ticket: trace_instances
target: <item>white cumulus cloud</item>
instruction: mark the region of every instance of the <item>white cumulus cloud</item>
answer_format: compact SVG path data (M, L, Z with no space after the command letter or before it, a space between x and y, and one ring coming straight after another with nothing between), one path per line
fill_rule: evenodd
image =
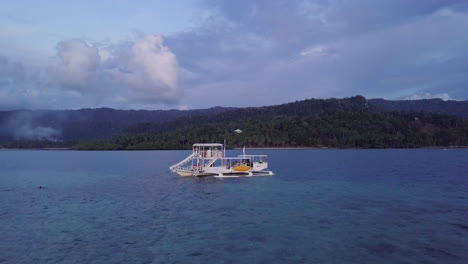
M58 78L63 85L77 90L90 88L90 84L96 76L95 77L100 61L99 49L92 47L82 40L75 39L73 40L62 41L57 44L57 54L61 62L58 67L57 73L59 74Z
M158 102L173 102L177 101L179 95L178 82L178 64L176 55L170 51L168 47L164 45L162 37L157 35L148 35L136 41L131 48L128 56L124 56L120 61L119 70L114 73L117 80L122 82L129 86L128 91L131 97L129 100L151 101Z
M179 68L176 55L164 44L163 37L158 35L146 35L132 41L110 44L103 46L99 44L91 45L84 41L79 39L68 40L59 42L56 49L59 62L55 68L55 80L59 88L65 92L73 91L85 97L81 97L95 105L104 105L122 107L129 105L143 105L174 104L179 101L181 94L178 84L179 74Z

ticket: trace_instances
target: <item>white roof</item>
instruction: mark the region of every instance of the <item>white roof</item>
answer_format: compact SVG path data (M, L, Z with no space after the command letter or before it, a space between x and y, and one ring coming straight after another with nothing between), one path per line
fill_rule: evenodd
M195 147L199 147L204 146L204 147L209 146L217 146L222 147L223 145L219 143L197 143L192 145Z

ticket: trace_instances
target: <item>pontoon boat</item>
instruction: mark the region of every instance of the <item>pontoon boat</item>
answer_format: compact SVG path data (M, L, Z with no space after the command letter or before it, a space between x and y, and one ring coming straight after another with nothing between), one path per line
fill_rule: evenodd
M171 171L177 173L182 176L204 176L227 177L252 176L265 176L274 175L273 171L267 170L268 162L266 161L267 155L246 155L244 149L243 154L236 157L225 157L225 147L223 144L215 143L198 143L193 145L193 149L192 154L187 157L183 160L175 164L170 167Z

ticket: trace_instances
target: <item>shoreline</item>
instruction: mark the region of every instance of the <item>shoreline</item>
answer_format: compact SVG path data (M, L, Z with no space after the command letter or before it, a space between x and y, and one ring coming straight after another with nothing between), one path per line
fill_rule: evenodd
M44 150L72 150L72 148L41 148Z
M468 146L452 146L448 147L438 146L427 146L425 147L403 148L396 148L392 147L386 148L362 148L358 147L354 148L349 148L327 147L257 147L253 147L247 148L247 147L244 149L255 150L303 150L307 150L336 149L348 150L351 149L359 150L366 149L463 149L468 148ZM236 150L241 150L244 148L233 148Z
M468 146L451 146L447 147L439 146L427 146L425 147L403 148L348 148L326 147L246 147L245 150L365 150L378 149L382 150L389 149L468 149ZM0 152L2 150L48 150L55 151L53 150L64 151L167 151L186 150L190 149L98 149L100 150L92 149L84 149L78 150L71 148L0 148ZM244 148L233 148L230 150L241 150Z
M245 149L253 150L257 149L262 150L297 150L318 149L340 149L340 148L332 147L246 147ZM241 150L244 148L233 148L233 149L237 150ZM356 148L342 148L343 149L355 149Z

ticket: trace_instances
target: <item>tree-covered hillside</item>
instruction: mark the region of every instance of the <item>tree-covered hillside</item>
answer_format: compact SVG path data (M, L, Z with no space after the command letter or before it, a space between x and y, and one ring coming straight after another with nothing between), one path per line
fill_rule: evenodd
M216 115L184 117L175 121L158 124L145 123L128 128L125 133L107 140L85 142L75 145L74 149L181 149L190 148L193 143L200 142L222 142L225 138L229 145L235 147L243 146L254 147L328 147L351 148L392 148L435 146L468 146L468 121L463 119L439 114L421 112L417 113L387 112L370 109L367 101L362 95L350 98L321 100L311 99L282 105L257 108L247 108L223 112ZM237 134L232 131L238 128L243 130L243 134Z
M467 102L449 102L428 100L388 103L388 101L368 100L361 96L342 99L310 99L279 105L245 108L217 108L183 111L176 110L158 111L145 111L102 109L87 109L66 111L20 111L0 112L0 148L25 148L72 147L80 149L185 149L197 142L222 142L225 138L230 146L237 147L245 145L249 147L327 147L360 148L413 147L438 146L467 146L467 119L440 114L449 111L455 111L460 117ZM232 133L238 127L245 132L241 134ZM409 111L413 109L428 109L431 111ZM390 111L399 107L405 111Z
M139 123L148 122L156 124L173 121L181 117L204 115L208 116L231 110L231 108L216 107L208 109L186 110L119 110L107 108L71 110L30 110L0 111L0 143L15 144L11 141L65 141L100 139L111 137L112 135L121 133L124 129Z
M394 100L374 99L370 99L369 104L371 107L381 111L390 111L413 112L422 112L420 111L443 114L461 117L468 118L468 101L455 101L453 100L445 101L441 99L432 99L410 100Z

